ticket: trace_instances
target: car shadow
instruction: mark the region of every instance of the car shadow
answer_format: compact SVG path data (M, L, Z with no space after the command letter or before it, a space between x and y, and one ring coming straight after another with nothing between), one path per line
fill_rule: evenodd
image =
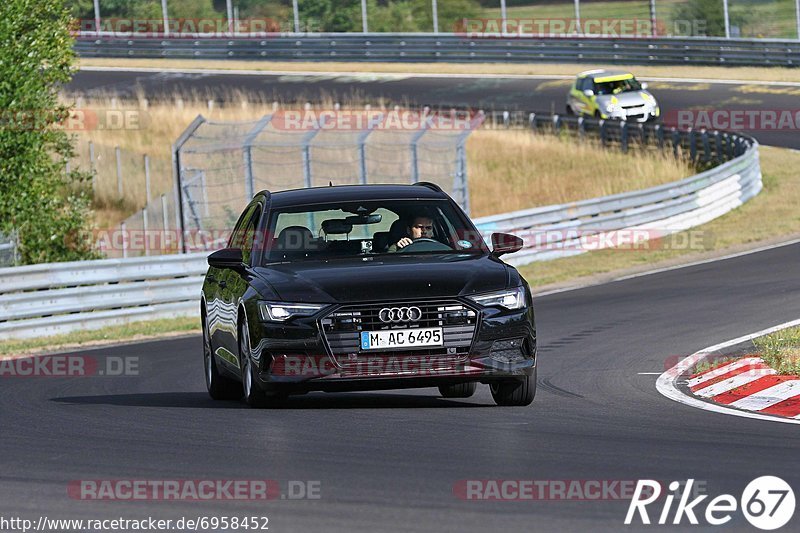
M446 399L434 396L404 394L354 393L311 393L299 396L292 396L276 403L272 409L376 409L399 408L478 408L495 407L494 403L477 403L469 399ZM80 396L50 398L52 402L77 405L108 405L130 407L150 407L232 409L250 409L240 401L214 401L204 392L166 392L164 393L150 393Z

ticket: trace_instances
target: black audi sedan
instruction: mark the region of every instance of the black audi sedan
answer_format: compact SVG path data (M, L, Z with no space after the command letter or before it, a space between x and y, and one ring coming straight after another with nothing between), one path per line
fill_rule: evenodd
M536 333L530 288L518 271L498 257L521 249L522 240L510 234L493 233L491 250L466 214L441 188L428 182L411 185L367 185L324 187L257 193L237 221L226 248L210 254L201 299L205 378L212 399L243 399L254 408L275 405L289 395L315 391L346 391L436 387L444 398L467 398L475 392L478 383L488 384L497 405L530 405L536 390Z

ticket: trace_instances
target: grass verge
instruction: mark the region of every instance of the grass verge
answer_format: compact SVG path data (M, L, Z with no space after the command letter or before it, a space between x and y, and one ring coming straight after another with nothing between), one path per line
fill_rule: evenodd
M86 58L80 58L78 67L154 68L166 71L191 69L206 70L246 70L268 72L309 72L314 73L327 72L389 74L428 74L477 75L488 74L511 75L558 75L573 76L578 72L592 68L621 68L620 65L545 63L511 64L493 63L409 63L329 62L322 64L315 62L291 62L227 60ZM637 76L645 78L677 78L764 81L800 82L800 69L777 67L745 67L655 66L630 66Z
M800 327L793 327L754 339L753 342L760 354L763 360L771 367L776 370L781 374L796 375L800 375Z
M86 347L130 341L142 340L186 333L200 333L199 319L194 316L168 319L136 322L94 330L78 331L73 333L32 339L8 340L0 342L0 359L46 351L50 352L84 348Z

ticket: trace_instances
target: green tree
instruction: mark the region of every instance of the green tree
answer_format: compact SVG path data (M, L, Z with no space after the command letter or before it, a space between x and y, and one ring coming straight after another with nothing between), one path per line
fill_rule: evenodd
M57 125L68 116L69 109L58 101L59 88L70 81L74 57L73 40L70 31L71 16L61 0L5 0L0 19L0 111L2 118L0 125L0 231L18 230L22 262L27 263L83 259L94 256L91 240L85 238L91 216L85 184L86 175L76 171L66 172L64 161L73 156L72 138Z
M676 33L694 36L725 36L725 30L723 5L722 0L689 0L676 6L674 13L674 28L669 29ZM731 25L741 25L743 21L741 16L729 14Z

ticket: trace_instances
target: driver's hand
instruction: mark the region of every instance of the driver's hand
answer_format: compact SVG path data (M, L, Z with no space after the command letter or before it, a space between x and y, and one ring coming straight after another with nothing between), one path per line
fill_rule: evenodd
M396 244L398 248L403 248L413 243L413 240L407 237L405 237L401 239Z

